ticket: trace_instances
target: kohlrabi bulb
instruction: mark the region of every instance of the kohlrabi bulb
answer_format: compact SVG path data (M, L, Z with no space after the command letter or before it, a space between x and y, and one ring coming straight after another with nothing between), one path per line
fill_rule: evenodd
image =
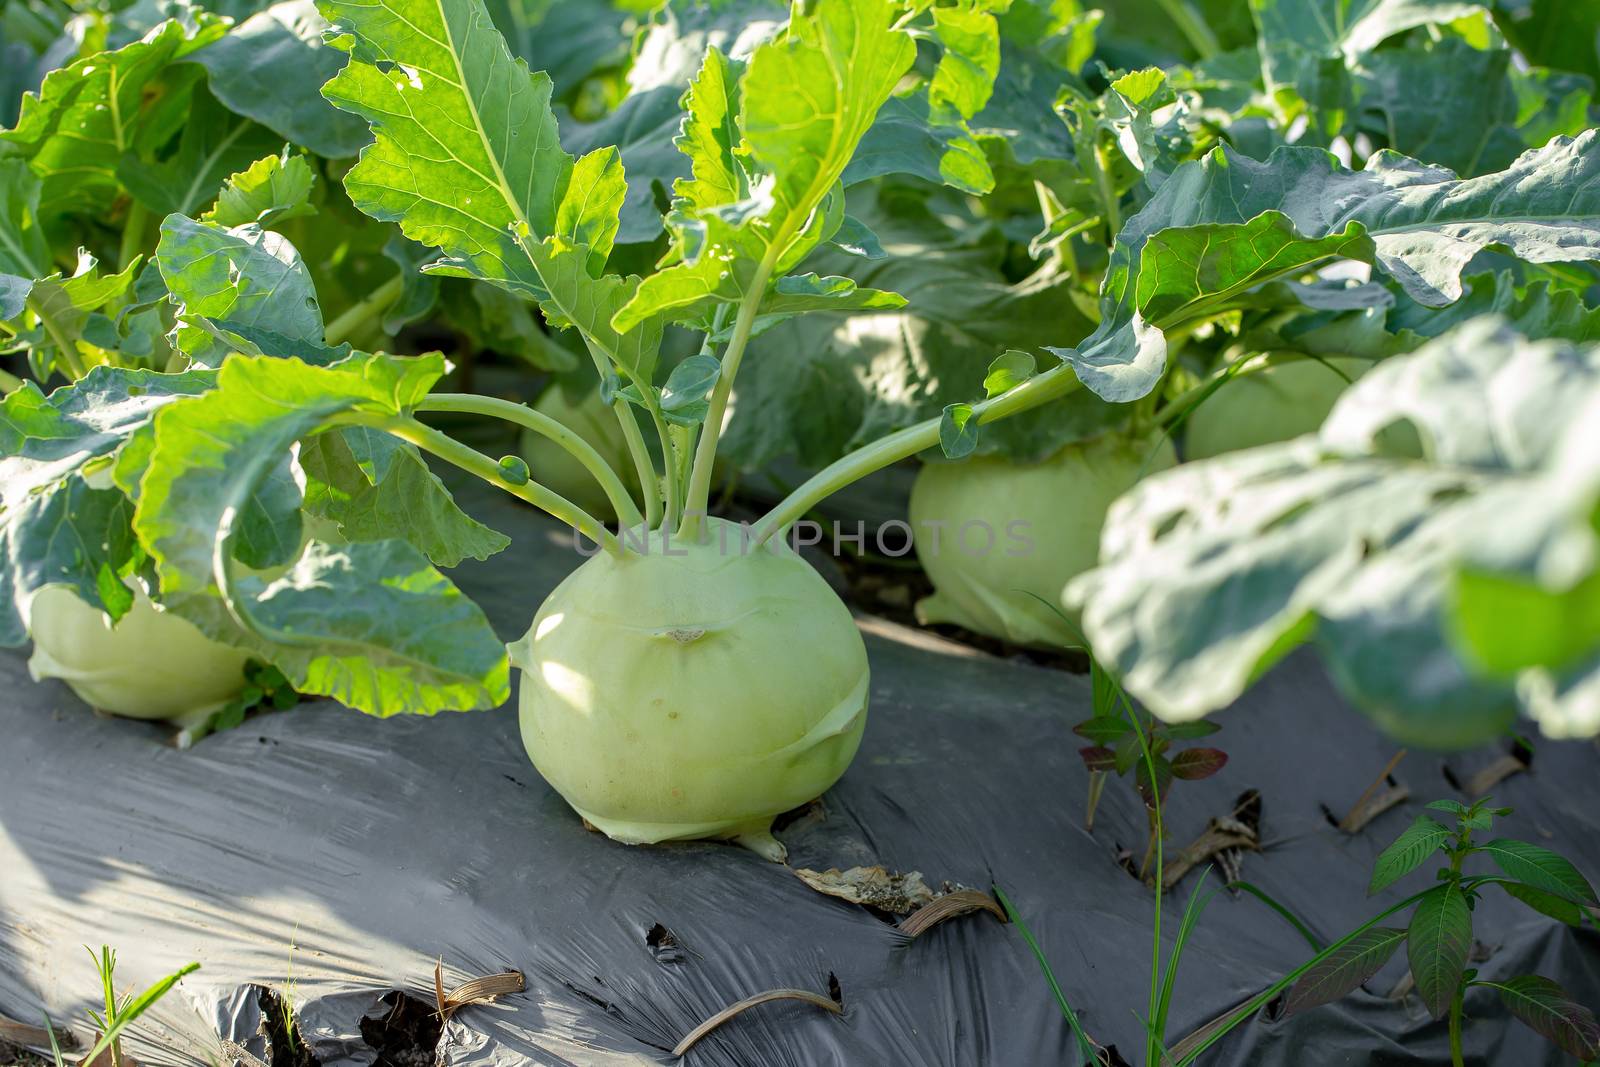
M132 608L114 624L100 608L89 605L65 586L48 586L35 594L27 606L27 625L35 647L28 665L34 679L59 678L90 706L117 715L146 720L170 720L183 727L198 726L245 688L244 668L249 657L245 651L208 638L189 621L156 607L142 590L137 592Z
M1350 357L1329 357L1325 362L1311 358L1296 359L1237 375L1204 400L1185 420L1184 455L1187 460L1203 459L1229 452L1287 440L1318 430L1345 389L1373 365L1373 361Z
M631 489L636 485L633 462L620 424L614 412L602 402L597 388L589 390L574 404L559 384L551 384L533 404L534 410L566 426L595 449ZM592 474L565 448L544 436L525 429L519 450L528 463L534 479L602 521L614 520L616 516L610 501Z
M919 559L936 590L917 604L917 618L925 624L948 623L1020 645L1057 647L1081 641L1056 612L1067 581L1098 563L1100 532L1110 504L1146 474L1173 466L1177 459L1169 442L1109 434L1069 445L1042 462L1024 465L994 456L925 464L912 487L909 516Z
M773 817L818 797L844 773L858 748L866 720L868 667L864 644L849 611L814 569L787 546L755 548L744 544L739 525L709 518L700 543L661 545L659 533L646 553L630 549L621 559L603 552L584 562L545 600L525 638L512 647L513 662L521 669L520 720L523 741L538 771L587 822L617 841L636 844L695 838L733 838L775 860L784 854L769 832Z

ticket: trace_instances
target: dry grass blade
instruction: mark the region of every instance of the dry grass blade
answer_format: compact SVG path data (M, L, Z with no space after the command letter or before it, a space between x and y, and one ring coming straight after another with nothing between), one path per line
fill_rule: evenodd
M0 1040L14 1045L38 1048L48 1048L51 1041L51 1034L45 1028L17 1022L0 1014ZM60 1047L65 1050L78 1048L76 1039L68 1030L57 1028L55 1032L56 1039Z
M1165 864L1162 880L1164 889L1171 889L1192 870L1231 850L1260 851L1259 836L1251 826L1232 818L1213 818L1206 831Z
M523 972L511 970L468 980L447 993L443 986L442 958L435 962L434 982L437 1010L442 1021L448 1021L456 1011L473 1004L489 1002L501 996L522 992L527 988Z
M1512 753L1502 756L1476 773L1465 783L1464 790L1468 796L1475 799L1486 795L1504 780L1528 769L1528 764Z
M1254 998L1253 997L1218 1016L1172 1046L1163 1061L1163 1067L1168 1067L1181 1062L1195 1049L1208 1040L1215 1032L1231 1027L1238 1018L1251 1012Z
M679 1042L672 1052L674 1056L681 1057L700 1040L715 1029L746 1010L765 1003L781 1000L797 1000L815 1005L833 1014L842 1014L843 1007L833 999L809 991L796 989L775 989L748 997L723 1009L697 1026Z
M1378 800L1388 800L1381 807L1376 803L1369 804L1379 786L1387 780L1403 758L1407 755L1407 750L1401 748L1389 761L1380 773L1369 785L1349 812L1340 822L1339 827L1344 832L1353 834L1358 832L1377 815L1405 799L1410 793L1403 786L1388 791Z
M1007 921L1004 910L990 894L977 890L959 890L939 896L932 902L920 908L899 923L898 930L913 939L942 922L979 911L987 911L993 914L1003 923Z

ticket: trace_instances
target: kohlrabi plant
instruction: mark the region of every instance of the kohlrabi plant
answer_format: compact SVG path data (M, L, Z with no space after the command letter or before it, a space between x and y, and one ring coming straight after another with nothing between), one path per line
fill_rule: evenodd
M1068 581L1097 563L1100 531L1107 508L1146 473L1175 465L1173 445L1158 433L1135 438L1117 430L1066 446L1038 463L1021 463L994 456L924 464L913 485L908 513L918 557L937 591L916 604L917 619L924 623L949 623L1021 645L1054 646L1070 642L1073 631L1051 607Z
M108 451L172 396L204 390L214 366L234 347L207 332L203 316L224 317L247 333L264 322L336 353L347 335L371 339L382 323L393 329L420 310L400 306L427 288L395 265L405 252L394 229L365 219L345 204L329 160L358 151L366 128L315 94L341 55L320 43L322 24L308 4L296 0L239 24L187 6L164 19L139 6L83 11L47 50L60 68L30 80L0 144L0 326L8 351L24 357L33 382L5 373L0 538L17 563L0 612L0 644L33 640L32 674L62 679L92 706L118 715L174 721L183 742L237 716L241 696L265 693L246 676L247 652L167 610L130 526L134 499L116 486ZM267 100L254 86L265 73L268 54L277 91ZM40 388L60 378L70 387L47 401ZM318 281L288 233L317 261ZM325 307L339 312L324 328Z
M1135 696L1165 722L1187 722L1229 704L1271 665L1300 644L1310 644L1328 661L1335 683L1386 731L1410 744L1441 748L1477 745L1515 728L1519 714L1533 718L1550 737L1585 737L1600 732L1600 524L1600 447L1600 347L1524 339L1504 323L1478 319L1408 355L1384 361L1342 395L1318 433L1185 466L1149 479L1111 509L1099 568L1069 586L1068 599L1083 605L1086 635ZM1403 427L1423 454L1394 447L1394 427Z
M538 769L590 823L626 842L730 836L778 856L768 828L774 815L826 790L848 767L865 724L868 678L863 640L836 594L785 542L788 529L835 489L936 446L951 458L974 452L981 428L1062 401L1129 403L1137 426L1151 432L1174 346L1259 302L1323 308L1327 294L1304 281L1334 259L1364 261L1430 308L1459 297L1466 262L1490 247L1536 265L1597 258L1594 132L1554 139L1491 173L1467 180L1388 152L1353 171L1321 147L1282 146L1260 160L1227 146L1153 160L1163 178L1134 213L1122 200L1136 179L1109 153L1115 124L1039 151L1096 157L1092 216L1052 215L1052 227L1102 231L1104 262L1072 272L1055 345L996 344L971 373L972 400L870 439L819 470L753 524L735 525L706 514L719 446L753 343L812 316L895 314L906 297L810 266L833 252L898 258L851 207L846 188L897 173L938 180L963 195L1002 188L984 150L1006 137L978 119L1006 74L994 4L831 0L798 1L733 51L701 47L677 123L675 176L651 225L650 176L626 173L632 142L569 153L552 107L553 81L515 58L479 0L324 0L329 42L349 55L322 95L368 125L370 140L341 182L353 208L402 232L405 270L325 324L302 243L264 229L172 210L160 219L155 259L186 370L102 365L50 394L26 384L3 405L8 606L60 585L115 617L131 607L136 574L162 609L281 673L293 687L379 715L493 707L510 697L510 666L520 669L522 733ZM540 314L586 353L625 447L628 476L568 426L523 404L441 390L446 358L367 351L385 338L388 306L420 307L439 278ZM440 568L496 553L508 540L462 513L423 454L510 493L566 523L593 552L547 599L511 652ZM593 478L617 525L549 487L522 456L492 457L449 436L428 420L442 414L503 419L560 447ZM674 362L661 356L668 327L697 332L696 354ZM767 344L750 369L805 355ZM24 234L31 214L6 216Z

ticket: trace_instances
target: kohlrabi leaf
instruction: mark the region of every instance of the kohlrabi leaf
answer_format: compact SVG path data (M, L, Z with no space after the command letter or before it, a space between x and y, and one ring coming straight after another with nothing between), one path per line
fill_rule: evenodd
M1579 135L1589 125L1587 111L1592 86L1583 78L1560 79L1542 71L1531 75L1512 70L1512 53L1503 48L1478 49L1455 37L1448 37L1425 49L1382 50L1365 58L1359 73L1361 126L1392 150L1448 168L1465 178L1507 168L1522 151L1541 146L1556 135ZM1545 106L1525 111L1521 83L1532 76L1543 79L1535 94ZM1451 100L1448 110L1436 107L1437 100Z
M618 243L637 243L655 239L663 231L660 204L671 198L674 183L689 174L688 158L675 144L680 135L689 135L680 101L711 48L717 50L736 71L755 46L780 31L788 16L788 5L774 0L728 0L714 4L677 0L660 6L639 34L627 80L627 95L609 114L590 124L562 120L562 144L577 156L598 148L616 145L629 178L628 194L622 209ZM562 80L555 66L547 68L559 87Z
M1535 66L1574 72L1600 82L1600 7L1577 0L1501 0L1495 6L1496 23L1512 45Z
M283 235L251 225L227 229L174 214L163 220L156 258L173 299L181 305L180 314L251 327L261 327L285 337L321 344L324 323L311 276L294 246ZM178 348L195 361L215 366L228 351L210 332L197 324L178 327Z
M885 174L907 173L979 196L992 191L996 178L970 123L988 104L1001 70L1001 35L996 15L982 4L931 7L931 26L921 28L920 34L939 54L931 75L924 83L903 91L885 104L843 176L847 185Z
M187 94L171 83L156 87L157 80L176 62L220 38L225 28L214 16L202 15L194 26L170 19L142 39L115 50L89 55L48 74L37 94L26 95L16 127L0 134L18 154L25 156L42 183L42 203L49 214L65 211L103 212L119 191L117 169L127 153L151 153L177 131L187 112Z
M1522 652L1530 666L1511 677L1478 663L1463 636L1477 607L1457 595L1457 576L1468 572L1518 578L1554 594L1571 589L1594 574L1600 550L1594 517L1600 501L1600 348L1524 340L1492 320L1478 320L1409 355L1383 361L1344 393L1318 435L1189 464L1151 477L1112 508L1102 540L1101 566L1070 585L1067 599L1084 606L1084 625L1099 657L1117 666L1128 689L1161 717L1182 722L1226 705L1292 647L1313 638L1340 688L1394 736L1435 748L1482 744L1510 726L1519 707L1558 737L1600 725L1600 647L1577 659L1568 643ZM1427 459L1389 451L1383 431L1396 422L1415 426Z
M222 594L212 563L216 541L227 534L235 514L300 438L313 433L331 415L395 417L408 412L445 371L442 357L360 356L330 367L313 367L296 360L235 356L217 374L217 389L176 406L156 422L155 447L135 511L134 526L155 562L164 602L213 637L248 648L280 668L301 692L328 695L373 714L493 706L507 696L505 651L480 611L468 601L411 545L392 540L339 546L312 544L286 576L273 582L248 576L238 580L233 606L250 624L241 630Z
M290 142L327 158L353 157L370 139L364 122L340 111L320 96L320 86L341 68L343 56L322 41L328 26L312 0L286 0L251 14L219 41L194 55L193 61L206 69L212 92L236 114L249 117Z
M226 228L249 225L267 228L289 219L315 213L309 198L316 176L303 156L289 154L287 146L280 154L261 157L246 168L226 178L211 210L200 216L199 221Z
M1148 393L1166 367L1165 329L1220 313L1253 287L1275 278L1301 273L1331 257L1367 259L1394 277L1412 299L1427 306L1444 306L1462 295L1461 275L1476 254L1500 246L1529 263L1600 260L1600 131L1589 131L1576 138L1559 138L1520 157L1505 171L1468 180L1390 153L1377 153L1362 172L1346 170L1331 154L1315 148L1279 148L1262 164L1222 147L1180 168L1120 231L1101 290L1103 318L1099 329L1076 349L1051 349L1075 366L1086 385L1107 400L1128 401Z
M345 177L345 186L358 208L379 220L398 221L407 238L445 253L433 271L487 280L539 303L554 326L577 326L591 346L647 380L659 346L661 324L636 321L620 333L609 326L614 313L629 300L637 282L601 272L617 232L626 185L615 148L600 149L575 161L560 146L550 102L551 80L513 59L478 0L388 0L372 5L325 0L323 12L338 25L340 46L350 50L351 62L323 90L330 101L369 120L377 139Z
M797 8L786 34L757 48L748 61L738 91L739 162L760 179L757 193L712 204L710 192L719 185L725 197L739 192L726 178L725 153L715 139L689 138L682 143L698 176L705 170L708 184L690 183L693 200L680 197L668 219L675 262L640 282L637 293L612 322L625 330L657 314L688 322L709 322L717 306L741 302L792 268L824 236L817 210L836 189L861 139L916 56L912 37L891 27L896 8L886 0L820 0L808 10ZM727 94L716 90L728 73L719 56L709 56L690 94L689 128L726 126Z
M1269 91L1290 89L1310 105L1325 134L1338 133L1354 103L1354 89L1348 68L1360 57L1396 35L1419 26L1443 24L1484 12L1489 5L1468 0L1249 0L1257 25L1263 71Z
M0 157L0 319L9 320L21 314L35 281L51 271L52 265L50 249L39 220L39 181L24 160L14 157Z
M399 447L385 450L383 472L375 482L363 468L363 457L356 454L345 432L321 433L301 447L299 461L307 476L305 510L338 523L341 534L349 541L406 540L440 567L454 567L466 558L485 559L507 547L510 539L464 514L415 448L395 442Z
M313 542L292 569L273 582L246 576L240 590L254 599L255 615L267 632L281 637L276 643L246 645L268 655L298 691L328 696L350 707L381 716L497 707L509 697L509 666L504 648L481 610L409 543L391 540L341 545Z
M159 218L174 213L194 216L214 202L226 177L259 157L282 148L282 139L263 126L229 111L201 87L192 92L192 106L173 153L157 161L129 152L119 161L116 170L117 179L147 211Z
M86 601L117 617L128 609L132 594L117 577L135 552L126 534L132 506L116 489L90 487L84 476L113 461L132 435L162 407L180 397L195 395L211 387L209 372L174 374L96 367L78 382L45 395L30 382L0 400L0 608L0 643L19 644L25 639L20 611L33 592L47 584L69 585Z

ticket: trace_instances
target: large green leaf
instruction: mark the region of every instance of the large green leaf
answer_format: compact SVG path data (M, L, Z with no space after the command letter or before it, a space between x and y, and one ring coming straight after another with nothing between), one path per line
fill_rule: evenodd
M213 93L238 115L249 117L288 141L327 158L354 157L370 138L364 122L331 106L319 93L321 85L341 68L342 54L322 41L328 25L318 12L314 0L283 0L249 16L217 42L194 55L193 61L206 69Z
M615 148L598 149L576 161L561 148L550 103L551 81L512 57L479 0L388 0L372 5L326 0L322 9L340 33L335 42L351 52L351 62L322 91L333 103L368 120L377 139L345 177L345 186L358 208L377 219L398 222L408 238L445 253L432 271L487 280L539 303L555 325L577 325L591 344L624 366L653 368L661 327L650 322L622 332L610 328L611 317L633 292L636 281L601 273L617 232L626 186Z
M896 9L888 0L820 0L808 10L798 8L786 34L757 48L748 61L738 92L739 156L761 180L758 193L742 197L744 183L720 182L720 200L710 203L711 185L697 181L686 187L693 198L680 197L668 219L677 261L642 281L634 297L613 320L623 330L656 315L668 315L683 322L706 323L717 306L742 301L753 288L787 271L818 243L827 220L814 216L842 179L858 145L916 55L912 37L890 26ZM714 90L727 76L719 56L709 56L690 95L689 129L718 124L727 107L727 95ZM726 150L713 138L687 137L679 145L690 157L696 177L726 172ZM792 91L797 84L809 87L803 94Z
M1264 670L1297 644L1313 638L1341 689L1391 733L1431 748L1481 744L1507 727L1519 704L1559 736L1600 730L1593 693L1600 650L1574 672L1531 668L1510 679L1481 667L1463 646L1455 579L1463 571L1519 575L1553 592L1570 588L1593 572L1600 553L1593 516L1600 501L1600 348L1527 342L1489 319L1464 326L1411 355L1384 361L1343 394L1319 435L1190 464L1151 478L1114 505L1102 538L1101 567L1070 586L1069 600L1086 604L1084 624L1098 656L1121 669L1127 688L1163 718L1186 720L1229 704ZM1428 460L1386 453L1381 432L1398 420L1416 426Z
M282 140L262 125L229 112L202 88L194 91L192 107L173 153L155 162L130 153L119 162L116 175L123 186L152 214L160 218L172 213L195 215L214 202L226 177L253 161L282 147Z
M1108 400L1129 401L1149 392L1166 367L1165 329L1205 319L1235 305L1250 289L1274 278L1302 273L1332 256L1366 259L1394 277L1412 299L1429 307L1446 305L1462 294L1461 275L1476 254L1500 246L1531 264L1600 259L1600 130L1574 138L1560 138L1523 155L1504 171L1468 180L1390 153L1378 153L1361 172L1345 169L1331 154L1315 148L1280 147L1262 164L1223 147L1177 169L1144 208L1120 231L1101 290L1102 325L1076 349L1052 349L1075 366L1086 385Z
M333 415L397 416L411 409L445 371L442 357L361 356L329 367L313 367L294 359L235 357L222 364L214 391L174 406L156 420L155 443L134 516L134 528L154 559L165 604L218 639L245 646L282 669L299 691L333 696L370 713L422 712L497 705L507 696L507 667L503 649L483 616L410 544L388 541L338 546L312 544L286 576L271 583L246 576L236 589L250 625L240 629L213 573L215 547L238 511L299 439L315 432ZM297 500L277 505L298 514Z
M148 424L158 410L180 397L195 395L211 387L209 372L163 375L148 371L96 367L78 382L45 395L30 382L0 400L0 591L0 644L19 644L25 639L22 611L33 592L47 584L66 584L88 603L100 606L115 618L127 610L132 598L117 576L134 554L126 533L131 516L123 493L91 487L83 478L92 468L114 460L135 432Z
M341 533L348 541L406 540L439 566L453 567L466 558L485 559L507 547L510 539L469 517L457 506L446 489L413 447L385 449L381 473L372 467L370 453L358 455L350 445L358 430L347 433L324 433L305 443L298 456L308 478L305 503L306 510L337 522Z
M1337 133L1354 99L1348 68L1360 57L1396 35L1419 26L1443 24L1484 11L1488 4L1465 0L1249 0L1258 28L1263 71L1269 90L1291 89L1320 112L1325 132Z
M146 37L118 49L87 56L48 74L38 92L25 97L17 126L0 135L26 157L43 184L42 203L48 213L70 210L102 212L118 191L117 169L126 154L154 152L176 131L187 111L185 94L172 84L158 83L169 66L220 37L226 28L212 16L203 15L196 26L173 19L162 23Z
M1471 912L1459 882L1450 881L1429 892L1416 906L1407 933L1408 958L1417 993L1432 1016L1440 1019L1448 1012L1456 994L1471 948L1472 935Z
M1360 125L1382 144L1406 155L1445 167L1464 177L1505 169L1522 151L1544 145L1554 135L1578 135L1589 125L1587 112L1592 86L1586 79L1553 76L1546 72L1525 73L1512 70L1512 53L1505 49L1479 49L1451 36L1428 48L1381 51L1365 58L1360 69ZM1524 109L1527 96L1544 103L1545 107ZM1440 108L1440 100L1450 100L1450 107Z
M270 583L246 577L241 591L254 598L256 616L271 633L294 636L292 645L279 641L260 647L300 691L329 696L348 706L380 716L495 707L509 697L509 667L504 648L483 613L409 543L391 540L345 545L312 544L288 574Z
M322 341L323 321L311 275L294 246L285 237L252 224L229 229L200 222L176 213L163 220L156 258L167 286L183 315L200 316L216 321L268 328L288 338ZM198 326L179 329L179 348L195 360L216 364L227 351Z

